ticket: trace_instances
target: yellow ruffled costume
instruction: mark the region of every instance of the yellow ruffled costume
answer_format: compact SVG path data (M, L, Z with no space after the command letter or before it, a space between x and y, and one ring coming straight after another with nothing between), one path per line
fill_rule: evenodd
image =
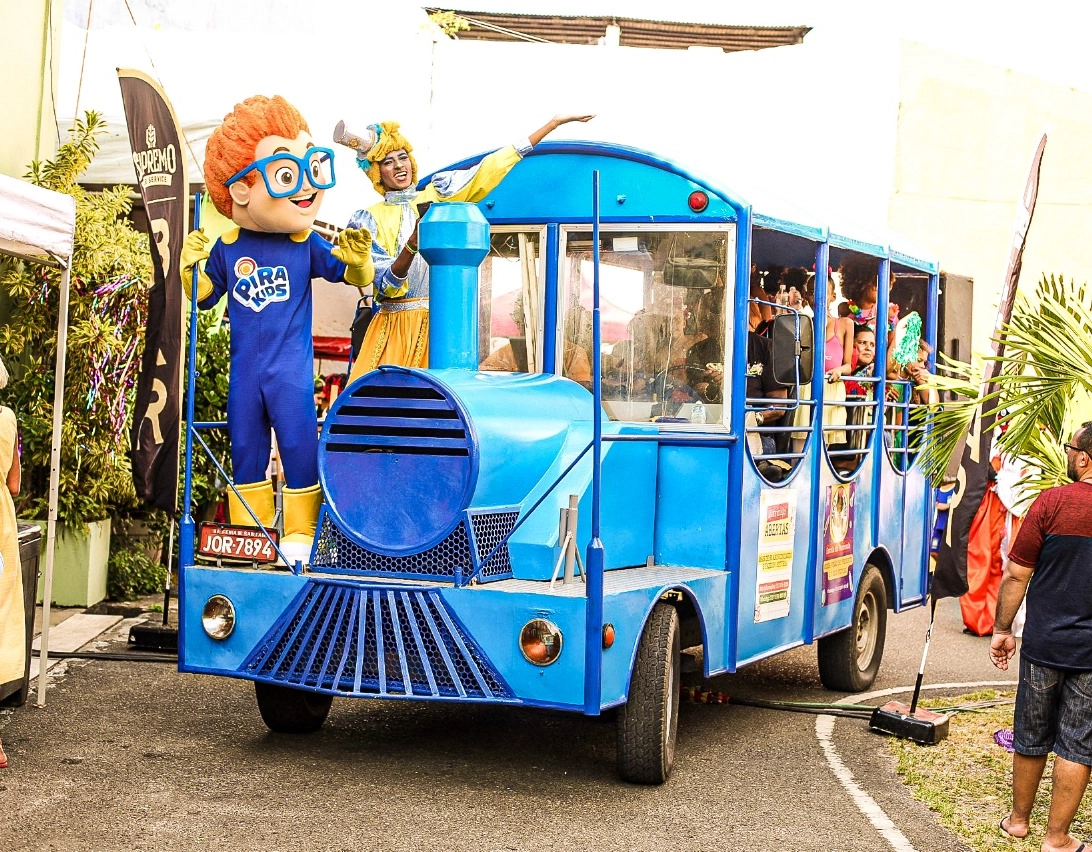
M19 550L17 522L13 499L7 487L7 476L15 458L17 431L16 417L12 409L0 407L0 554L3 558L3 566L0 572L0 685L22 680L25 670L26 636L24 601Z
M507 146L485 157L474 168L436 173L425 189L386 192L383 201L355 213L349 221L349 228L368 227L373 237L373 259L375 263L374 293L379 309L369 326L359 353L350 370L350 382L381 364L421 367L428 366L428 265L420 256L415 256L405 279L400 279L391 272L391 266L412 235L417 219L417 205L428 202L460 201L475 203L486 197L522 158L515 146ZM412 147L399 132L397 123L383 123L379 142L368 152L369 165L366 170L378 191L385 192L379 177L379 162L396 150L406 150L410 156L414 183L417 178L416 164L412 156Z

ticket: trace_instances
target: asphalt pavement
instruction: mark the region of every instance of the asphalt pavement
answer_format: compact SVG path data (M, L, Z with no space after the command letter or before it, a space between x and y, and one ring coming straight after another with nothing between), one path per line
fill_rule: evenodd
M269 734L259 718L249 682L178 673L170 664L67 659L51 672L45 707L28 706L0 714L0 724L12 767L0 772L0 833L8 850L312 849L577 850L810 850L948 852L965 848L902 786L885 737L868 732L866 722L736 705L681 704L676 770L663 787L639 787L618 781L614 768L614 726L611 720L516 708L425 703L337 700L322 731L302 738ZM940 602L925 680L927 694L960 694L982 683L1014 683L1016 674L999 672L989 664L986 639L963 634L956 600ZM795 649L706 684L733 696L773 701L830 701L842 697L819 686L813 647ZM890 697L908 700L918 670L929 612L920 608L890 618L883 667L867 702L880 705ZM130 625L160 613L120 617L83 649L124 652Z

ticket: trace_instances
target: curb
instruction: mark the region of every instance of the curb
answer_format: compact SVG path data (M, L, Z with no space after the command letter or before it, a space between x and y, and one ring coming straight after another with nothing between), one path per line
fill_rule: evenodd
M93 614L84 612L74 614L58 624L51 626L49 632L49 654L76 651L122 621L122 615ZM30 673L30 682L35 683L40 673L41 663L40 657L34 655L31 660ZM51 656L46 671L50 671L64 659L60 657L55 658ZM41 651L41 635L34 637L32 647L35 650Z
M150 609L150 602L133 601L125 602L103 602L93 605L81 612L74 612L49 628L49 657L47 673L66 660L64 656L53 656L77 651L119 626L131 628L138 624L162 620L162 613ZM41 658L36 654L31 657L29 679L30 684L36 684L40 673ZM172 600L168 622L177 625L176 601ZM41 633L33 638L32 651L41 651ZM162 598L154 597L156 603Z

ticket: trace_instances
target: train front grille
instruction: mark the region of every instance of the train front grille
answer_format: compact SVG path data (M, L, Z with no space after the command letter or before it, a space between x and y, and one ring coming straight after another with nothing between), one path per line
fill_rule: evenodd
M514 695L482 650L458 623L437 589L400 586L370 586L335 580L311 580L258 644L239 670L243 675L283 686L312 688L339 695L514 702Z

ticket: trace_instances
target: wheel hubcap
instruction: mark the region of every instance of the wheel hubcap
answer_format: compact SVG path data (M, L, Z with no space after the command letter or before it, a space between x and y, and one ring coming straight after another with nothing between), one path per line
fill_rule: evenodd
M874 596L870 593L862 598L861 605L857 620L856 632L857 665L862 670L867 669L871 662L876 644L876 602Z

